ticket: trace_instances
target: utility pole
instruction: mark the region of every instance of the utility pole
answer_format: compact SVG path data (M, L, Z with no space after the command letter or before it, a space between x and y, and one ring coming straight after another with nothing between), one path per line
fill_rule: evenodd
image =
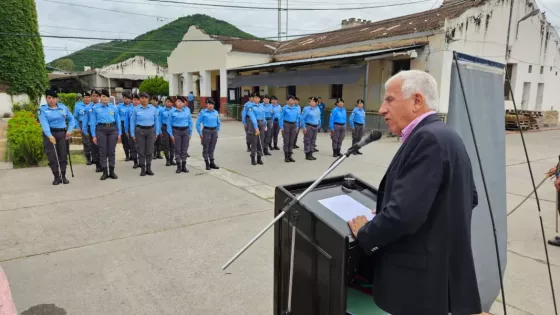
M278 0L278 42L282 41L281 40L281 0Z
M506 45L505 57L506 71L507 69L507 62L509 59L509 45L510 39L511 25L513 9L514 4L514 0L511 0L510 3L510 8L508 26L507 30Z
M285 25L286 23L285 30L286 40L288 40L288 12L289 14L288 7L288 0L286 0L286 21Z

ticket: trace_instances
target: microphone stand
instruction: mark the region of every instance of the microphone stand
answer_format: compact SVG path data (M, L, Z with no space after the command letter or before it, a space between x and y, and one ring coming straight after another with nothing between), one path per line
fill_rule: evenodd
M340 157L314 182L302 193L283 208L281 212L260 232L229 260L222 268L224 271L230 265L254 243L268 230L283 217L304 197L310 192L329 174L335 169L347 158L352 154L351 148L344 154ZM294 260L295 252L295 243L297 219L300 211L292 211L291 250L289 280L288 303L287 310L282 314L287 315L291 315L291 310L293 279Z

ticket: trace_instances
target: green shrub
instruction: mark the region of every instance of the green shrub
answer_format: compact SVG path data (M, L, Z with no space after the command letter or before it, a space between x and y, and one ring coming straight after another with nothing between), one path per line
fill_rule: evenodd
M20 111L15 113L13 118L8 121L7 139L10 152L10 158L15 166L37 166L44 157L45 155L42 143L42 129L34 114L26 111Z
M20 102L14 103L12 107L12 111L14 114L21 111L32 113L38 120L38 115L39 105L34 102L30 101L28 102Z
M75 102L76 104L77 98L77 94L75 93L59 93L58 103L61 103L65 105L69 108L70 112L73 113Z
M153 78L149 78L145 80L140 84L139 89L141 92L145 92L152 96L167 96L169 92L169 83L162 78L157 76Z

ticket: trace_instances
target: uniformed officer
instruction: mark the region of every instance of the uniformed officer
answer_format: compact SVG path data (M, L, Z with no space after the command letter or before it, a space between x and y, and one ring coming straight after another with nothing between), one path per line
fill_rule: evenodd
M206 109L201 110L197 119L196 124L197 133L200 135L203 147L203 155L206 165L206 170L215 169L219 169L219 167L215 164L214 153L221 125L219 112L213 109L215 104L212 98L206 98ZM202 124L202 130L200 129Z
M185 97L181 96L178 96L176 102L176 107L169 113L167 123L167 131L171 138L172 143L174 144L175 156L177 160L177 168L176 173L182 173L180 172L188 173L189 171L186 166L187 164L187 152L192 134L192 118L190 109L186 105L187 101Z
M117 105L117 107L119 110L119 116L121 120L121 129L123 132L122 136L121 136L123 148L125 153L125 161L130 161L131 144L130 137L129 129L130 113L133 107L131 101L132 97L129 93L125 92L123 95L123 102Z
M320 109L316 107L318 99L313 96L309 101L309 106L304 109L301 120L301 128L303 129L304 137L304 150L307 160L317 160L313 155L318 131L320 129L321 121L320 117L321 117Z
M349 123L352 129L352 145L358 143L362 138L365 125L365 112L363 108L364 104L362 99L358 99L355 107L352 113L349 118ZM358 149L353 153L356 155L363 155Z
M322 98L320 97L318 97L318 102L317 107L320 109L321 113L321 129L325 132L327 132L327 121L325 115L326 106L323 102Z
M247 152L251 152L251 135L249 131L249 125L247 121L248 115L248 109L252 106L254 105L254 98L255 94L251 94L248 101L244 104L244 107L242 111L242 122L244 126L244 130L246 134L246 136Z
M86 91L87 92L83 92L83 100L76 103L74 107L74 117L76 125L80 130L80 131L84 129L84 121L88 122L87 121L87 116L92 105L91 98L91 93ZM87 133L81 132L82 143L87 166L92 164L91 149L91 143Z
M274 112L272 104L270 102L270 97L266 94L263 99L263 108L265 113L266 125L265 140L263 144L264 150L264 155L270 155L272 154L268 151L273 149L271 144L272 142L273 126L273 116Z
M291 95L288 98L288 103L283 108L279 121L280 128L283 136L284 141L284 145L283 149L285 154L285 162L296 162L292 157L294 140L296 135L297 128L297 124L299 120L300 116L300 112L298 108L294 105L295 97Z
M151 166L154 143L160 134L159 113L157 108L151 104L149 104L149 95L143 91L139 96L141 105L136 107L133 109L130 123L131 125L131 135L135 144L136 142L139 158L139 163L141 170L140 176L154 175Z
M101 103L93 106L91 118L92 118L92 125L97 127L92 129L93 143L97 144L99 149L100 164L102 169L103 174L100 179L104 180L108 178L116 179L118 178L114 171L115 165L115 150L117 142L120 141L122 132L121 127L119 113L116 105L109 103L109 92L106 90L101 90ZM109 172L108 174L107 167L109 165Z
M250 156L252 165L263 164L262 157L264 153L263 148L264 138L266 131L266 127L265 112L264 107L260 101L260 96L255 94L254 99L254 104L248 108L248 114L251 122L248 129L250 133L251 137L251 151ZM255 155L258 158L255 161Z
M130 146L130 151L131 159L134 163L133 165L133 169L137 169L139 167L137 142L136 144L136 142L132 140L131 131L131 125L130 123L133 111L135 107L141 106L140 103L140 98L138 94L133 94L132 97L132 107L129 112L129 116L127 120L128 122L128 128L126 132L129 134Z
M158 136L153 148L153 159L164 159L161 155L161 150L162 150L160 137ZM152 96L151 99L151 104L158 112L164 107L160 105L160 104L158 96Z
M92 103L86 116L84 116L83 127L82 132L88 136L91 146L92 164L96 164L96 172L102 172L102 168L100 162L99 153L99 149L97 144L93 142L93 130L97 127L93 123L93 107L97 105L101 105L100 100L101 95L99 91L94 89L91 93L92 99Z
M273 111L273 122L272 135L270 141L274 143L272 150L280 150L280 149L277 144L278 144L278 137L280 130L279 119L281 118L282 112L282 106L278 104L278 100L276 96L272 96L271 99Z
M342 156L341 152L341 148L345 135L345 129L347 117L346 111L344 107L344 102L342 98L338 98L336 101L335 106L331 112L330 118L329 125L331 131L331 135L333 152L333 157L337 157Z
M293 148L298 149L299 147L297 144L298 136L300 131L299 127L300 125L300 121L298 120L296 124L296 129L295 138L293 144ZM299 103L300 101L301 100L297 97L295 97L295 107L297 107L299 112L299 118L297 119L301 118L302 110L302 109Z
M174 160L174 148L172 145L169 134L167 131L167 121L170 113L174 108L175 103L172 98L168 97L165 101L165 108L159 111L159 118L161 129L161 134L160 136L162 148L164 152L164 155L166 159L166 166L176 165L176 162Z
M66 105L58 103L58 95L56 91L48 90L45 92L47 103L40 106L39 111L39 119L43 132L43 145L49 162L49 166L54 176L53 185L57 185L61 183L68 184L69 182L66 176L68 140L71 136L71 132L75 126L75 121L74 117Z

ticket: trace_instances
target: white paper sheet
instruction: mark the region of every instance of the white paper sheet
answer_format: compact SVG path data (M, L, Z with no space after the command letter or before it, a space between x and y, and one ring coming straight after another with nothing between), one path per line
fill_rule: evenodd
M372 209L369 209L365 206L351 197L347 195L341 195L332 197L320 200L319 201L321 204L346 221L348 221L358 216L364 215L369 220L373 219L375 215L372 213Z

